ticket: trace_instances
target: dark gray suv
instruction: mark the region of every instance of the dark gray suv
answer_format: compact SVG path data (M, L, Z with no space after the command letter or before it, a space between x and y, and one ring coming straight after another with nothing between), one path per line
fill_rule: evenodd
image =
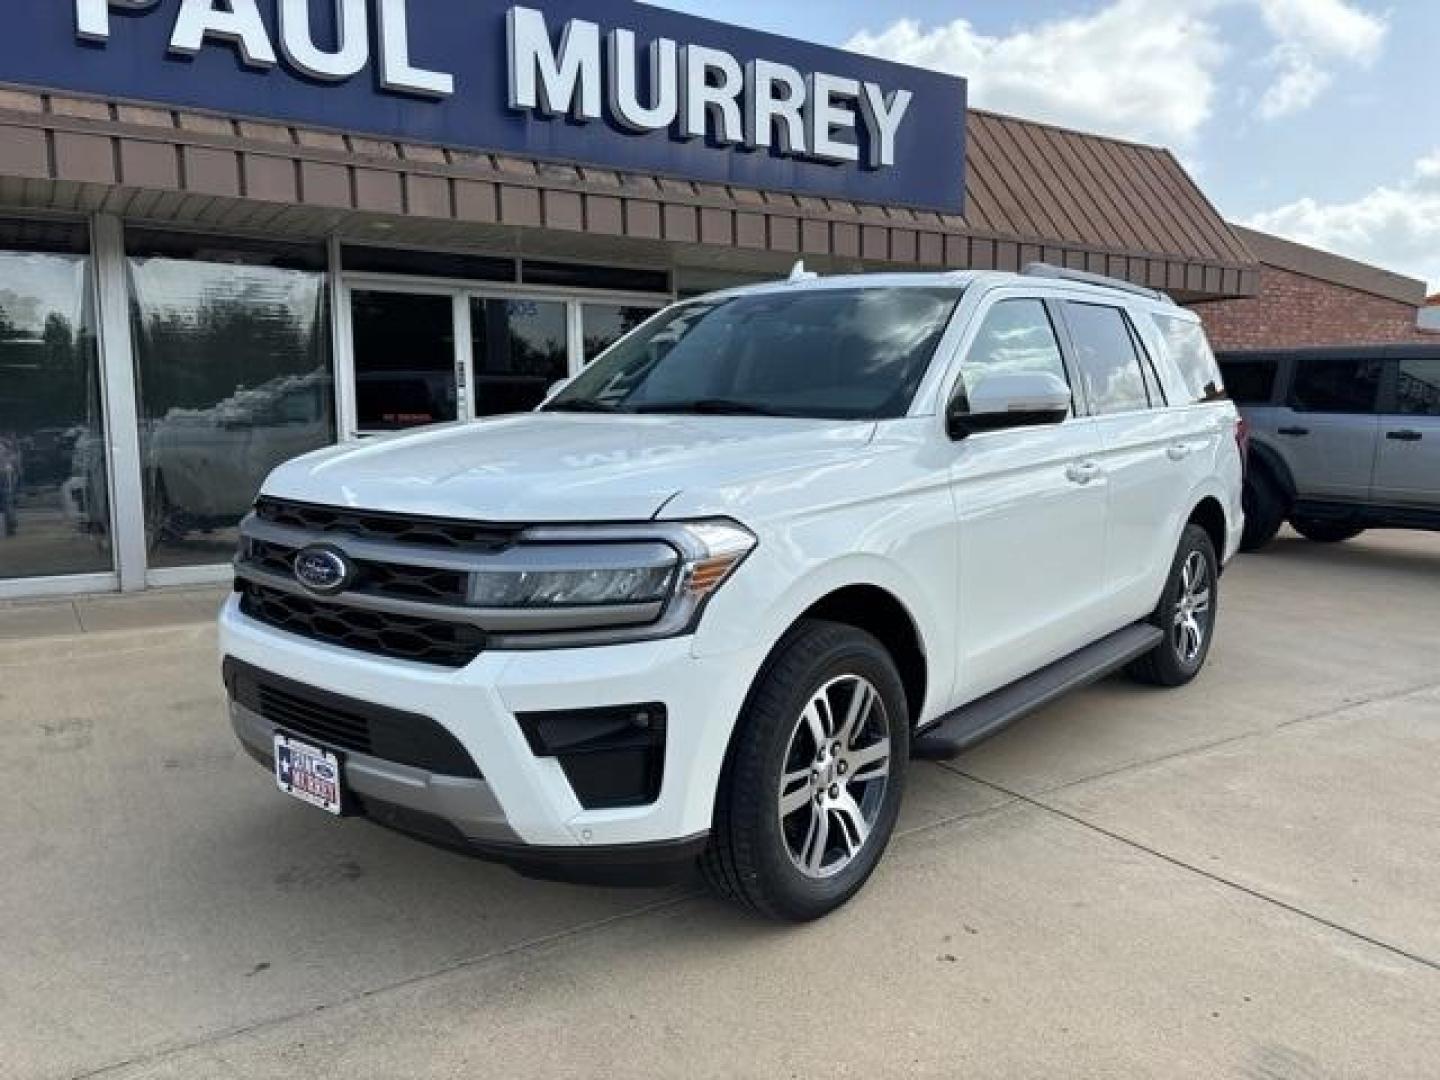
M1223 354L1220 359L1226 387L1251 427L1251 454L1245 491L1246 525L1242 548L1253 552L1269 543L1286 520L1305 537L1322 543L1348 540L1371 528L1440 529L1440 346L1351 347Z

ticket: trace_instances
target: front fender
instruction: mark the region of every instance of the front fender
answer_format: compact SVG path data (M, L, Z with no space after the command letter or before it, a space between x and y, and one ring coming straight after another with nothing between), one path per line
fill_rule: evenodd
M803 572L791 576L782 565L788 559L762 556L762 548L722 587L703 618L692 647L697 658L751 650L753 655L766 656L807 611L839 590L859 585L877 588L891 595L909 614L927 662L927 698L919 718L926 723L942 710L939 703L953 685L955 645L954 619L945 620L942 605L954 595L953 586L941 589L927 586L908 566L880 555L864 552L851 553L804 566Z

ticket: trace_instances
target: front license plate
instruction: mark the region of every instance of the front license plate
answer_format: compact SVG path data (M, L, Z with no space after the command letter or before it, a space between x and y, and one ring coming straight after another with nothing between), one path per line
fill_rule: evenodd
M274 738L275 775L278 786L283 792L337 816L343 812L340 762L335 754L282 734L276 734Z

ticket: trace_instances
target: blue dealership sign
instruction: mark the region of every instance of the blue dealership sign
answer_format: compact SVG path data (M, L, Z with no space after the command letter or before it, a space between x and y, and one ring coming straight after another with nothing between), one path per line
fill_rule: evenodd
M966 82L955 77L619 0L193 0L32 0L11 14L0 42L0 82L221 112L393 138L712 182L957 213L964 210Z

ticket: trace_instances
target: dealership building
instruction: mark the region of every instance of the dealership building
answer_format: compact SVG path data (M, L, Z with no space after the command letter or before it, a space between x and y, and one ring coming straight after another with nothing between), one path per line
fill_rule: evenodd
M818 272L960 268L1017 270L1036 260L1131 279L1204 307L1258 299L1264 279L1259 261L1168 151L967 109L965 81L620 0L226 0L52 0L9 18L0 53L0 598L205 582L224 578L236 527L267 471L281 460L337 440L524 409L655 309L677 298L785 274L799 258Z

